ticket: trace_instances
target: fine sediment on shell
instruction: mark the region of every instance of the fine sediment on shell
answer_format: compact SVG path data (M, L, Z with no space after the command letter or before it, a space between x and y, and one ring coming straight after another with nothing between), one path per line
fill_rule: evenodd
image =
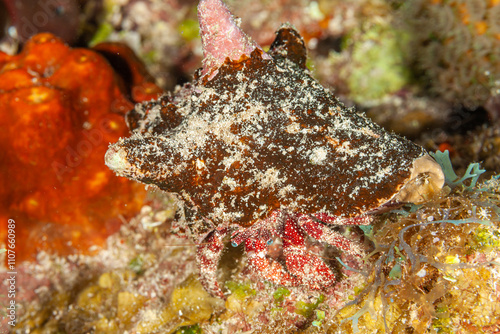
M272 60L263 59L257 49L250 57L240 61L226 61L212 79L201 78L181 91L180 98L165 96L158 101L137 107L130 118L136 127L132 136L121 140L110 148L110 152L120 152L107 157L107 162L117 173L180 195L195 216L207 218L215 225L228 221L248 226L258 219L265 218L272 210L285 208L305 213L324 212L337 216L352 217L374 209L388 201L408 180L413 161L426 154L422 148L400 137L388 133L362 115L344 107L339 101L294 63L276 54ZM112 160L118 156L127 161L118 164Z

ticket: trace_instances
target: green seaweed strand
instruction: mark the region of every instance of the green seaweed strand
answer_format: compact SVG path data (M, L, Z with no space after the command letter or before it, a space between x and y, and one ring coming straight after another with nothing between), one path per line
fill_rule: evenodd
M455 173L450 160L449 155L449 151L445 150L444 152L438 151L434 153L430 151L430 154L442 168L445 175L445 180L446 184L452 188L454 188L459 185L462 185L466 188L464 189L469 191L473 189L477 182L480 175L486 171L486 170L480 168L480 163L470 163L464 175L460 179ZM471 179L469 186L465 186L463 183L468 179Z

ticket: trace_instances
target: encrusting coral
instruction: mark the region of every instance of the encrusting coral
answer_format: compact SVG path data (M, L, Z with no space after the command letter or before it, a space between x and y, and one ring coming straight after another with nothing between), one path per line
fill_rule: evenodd
M121 222L119 216L128 217L136 214L142 205L145 191L135 184L115 177L102 163L107 144L127 134L128 130L123 118L125 113L133 107L133 102L139 102L157 95L161 91L142 75L137 75L127 84L133 86L130 101L126 88L107 61L98 52L88 49L72 49L51 34L39 34L29 40L20 54L11 56L0 52L0 107L2 114L0 124L3 130L0 135L2 155L0 201L0 218L5 221L10 218L17 222L16 237L23 242L17 242L17 261L33 258L40 249L52 250L65 254L102 244L107 237L118 229ZM106 46L101 46L102 50L127 52L128 48L115 46L116 50ZM141 65L135 65L133 60L124 62L132 66L132 72L141 72ZM6 224L1 224L0 237L2 241L6 239Z

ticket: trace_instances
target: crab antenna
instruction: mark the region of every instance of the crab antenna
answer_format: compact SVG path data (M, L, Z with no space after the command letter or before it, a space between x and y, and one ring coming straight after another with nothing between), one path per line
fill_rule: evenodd
M224 3L220 0L200 0L198 7L198 16L204 56L202 63L203 66L202 71L203 76L210 72L209 80L215 75L217 70L224 62L226 58L233 60L238 60L243 55L250 55L252 51L257 48L263 51L263 59L272 59L254 40L244 33L236 23L234 18Z

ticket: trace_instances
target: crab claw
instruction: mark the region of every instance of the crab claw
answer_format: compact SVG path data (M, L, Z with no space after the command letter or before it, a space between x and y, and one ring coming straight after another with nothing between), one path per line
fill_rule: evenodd
M227 228L216 229L209 233L197 249L196 258L200 272L200 281L205 290L214 296L225 299L223 292L221 289L217 280L217 269L220 257L224 248L223 238L227 233Z

